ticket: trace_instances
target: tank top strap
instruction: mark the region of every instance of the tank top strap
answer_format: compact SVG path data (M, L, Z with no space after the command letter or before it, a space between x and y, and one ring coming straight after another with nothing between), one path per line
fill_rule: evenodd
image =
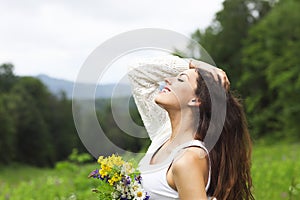
M192 140L178 146L172 153L170 156L172 159L173 161L177 154L179 153L186 148L195 146L200 148L204 150L206 153L208 157L209 165L209 170L208 179L205 190L208 191L210 185L211 179L211 162L208 149L206 147L204 142L197 140Z

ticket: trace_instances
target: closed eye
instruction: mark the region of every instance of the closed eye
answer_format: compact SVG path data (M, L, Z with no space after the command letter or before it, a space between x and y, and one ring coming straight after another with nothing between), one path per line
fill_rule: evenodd
M181 73L181 75L180 73L177 79L178 81L183 82L184 82L184 79L180 78L184 76L186 76L189 80L189 76L185 73Z

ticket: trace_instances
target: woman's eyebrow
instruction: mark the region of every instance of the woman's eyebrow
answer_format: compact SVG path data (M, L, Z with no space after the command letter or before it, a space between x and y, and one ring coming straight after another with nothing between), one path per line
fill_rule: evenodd
M189 79L189 78L188 74L184 73L180 73L182 74L179 74L179 76L186 75L188 79Z

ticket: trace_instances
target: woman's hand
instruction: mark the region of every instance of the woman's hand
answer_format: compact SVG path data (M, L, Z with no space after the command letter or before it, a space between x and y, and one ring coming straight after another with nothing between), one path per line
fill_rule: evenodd
M202 61L195 60L191 60L189 64L189 68L191 69L195 69L198 68L202 70L210 73L217 82L220 81L221 81L222 86L228 91L230 87L230 83L228 78L226 74L223 70L213 66L209 64Z

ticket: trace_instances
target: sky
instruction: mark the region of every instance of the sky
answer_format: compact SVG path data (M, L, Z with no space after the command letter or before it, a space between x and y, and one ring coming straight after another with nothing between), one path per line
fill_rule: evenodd
M0 64L8 62L14 64L14 74L21 76L35 76L41 74L45 74L53 77L72 81L76 80L80 69L91 52L100 45L112 37L124 32L141 28L159 28L168 29L189 36L197 29L204 30L212 21L216 12L222 9L222 4L223 0L214 0L210 1L198 0L187 0L183 1L165 0L128 0L124 1L116 0L74 0L70 1L62 0L0 0Z

